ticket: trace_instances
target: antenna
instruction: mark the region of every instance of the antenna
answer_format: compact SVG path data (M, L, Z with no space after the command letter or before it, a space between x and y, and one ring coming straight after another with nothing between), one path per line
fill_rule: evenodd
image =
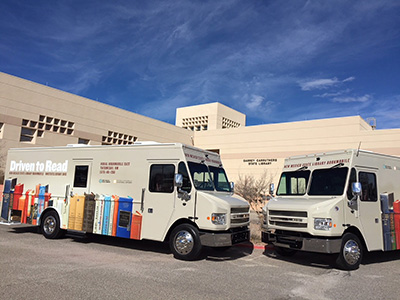
M357 151L356 157L360 156L359 155L359 153L361 145L361 141L360 141Z

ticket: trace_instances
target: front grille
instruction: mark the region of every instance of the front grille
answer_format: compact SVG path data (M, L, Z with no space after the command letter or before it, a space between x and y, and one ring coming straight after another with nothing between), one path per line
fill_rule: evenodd
M268 220L270 225L291 228L307 228L307 212L301 211L285 211L272 210L268 211L269 216Z
M307 217L307 212L297 211L286 211L270 210L269 213L271 215L285 216L300 217Z
M250 218L249 211L249 207L235 207L231 208L231 224L239 224L248 223Z
M238 213L248 213L249 211L249 207L232 207L231 209L231 213L233 214Z

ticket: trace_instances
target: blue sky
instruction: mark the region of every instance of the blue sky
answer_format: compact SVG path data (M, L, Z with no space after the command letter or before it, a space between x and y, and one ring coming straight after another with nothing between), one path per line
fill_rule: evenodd
M360 1L306 1L298 0L276 1L231 0L189 1L178 0L164 1L40 1L1 0L0 5L0 71L7 73L174 124L176 108L218 101L247 115L247 125L254 125L359 115L365 118L375 117L378 129L400 127L400 0Z

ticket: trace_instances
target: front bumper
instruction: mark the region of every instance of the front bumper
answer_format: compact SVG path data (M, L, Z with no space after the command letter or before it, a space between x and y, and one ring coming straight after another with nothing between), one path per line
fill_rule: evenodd
M262 231L262 241L265 243L271 243L276 246L280 247L289 248L294 250L309 251L309 252L326 253L330 254L333 253L339 253L340 251L342 241L340 237L338 238L324 238L296 236L288 234L283 233L275 234L277 233L266 232Z
M231 246L239 243L246 242L250 240L250 232L248 228L241 228L237 230L227 232L226 231L222 232L200 232L200 241L203 246L214 247L222 247Z

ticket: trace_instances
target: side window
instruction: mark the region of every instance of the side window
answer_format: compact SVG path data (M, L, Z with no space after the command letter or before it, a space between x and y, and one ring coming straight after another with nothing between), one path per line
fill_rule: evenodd
M191 184L189 174L186 167L185 163L181 162L180 162L178 166L178 173L182 175L183 177L183 185L181 189L186 192L190 193L191 189Z
M88 175L89 167L88 165L79 165L75 166L75 171L73 187L80 188L86 188L87 186Z
M373 173L363 172L359 172L359 180L362 186L361 202L362 201L377 201L377 194L376 175Z
M352 189L352 184L357 181L356 176L356 172L354 168L352 168L351 171L349 181L347 192L347 196L348 200L351 200L353 198Z
M149 190L150 192L163 193L172 193L174 189L174 185L173 183L174 179L175 167L173 164L155 164L150 167L150 171Z

